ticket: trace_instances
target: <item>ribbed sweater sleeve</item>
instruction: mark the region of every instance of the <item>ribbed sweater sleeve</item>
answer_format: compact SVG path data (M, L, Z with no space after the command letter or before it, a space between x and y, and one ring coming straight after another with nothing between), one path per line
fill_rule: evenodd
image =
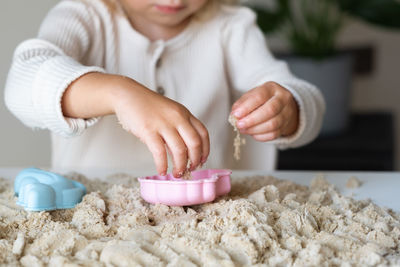
M242 8L241 12L237 12L235 16L231 17L225 28L224 36L226 45L225 49L228 69L229 74L235 94L242 93L266 82L271 81L276 82L291 92L298 104L300 113L298 130L291 136L279 138L271 142L281 149L292 147L297 147L308 143L314 139L318 134L320 130L325 110L325 103L321 93L316 87L304 81L297 78L290 73L286 63L276 60L269 51L263 34L256 24L256 16L249 8Z
M92 66L85 66L80 63L90 46L92 41L91 36L97 32L96 23L92 21L94 14L87 14L91 11L83 2L71 1L63 1L52 9L43 22L39 31L38 38L25 41L16 48L6 84L5 93L5 103L10 111L27 126L34 128L48 129L55 133L68 137L81 134L86 128L94 124L99 118L84 119L63 117L61 102L63 93L74 80L89 72L104 72L103 68Z

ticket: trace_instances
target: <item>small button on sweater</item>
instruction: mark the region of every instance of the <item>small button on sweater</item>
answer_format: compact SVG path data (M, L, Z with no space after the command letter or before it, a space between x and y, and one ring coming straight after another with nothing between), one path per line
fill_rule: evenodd
M70 118L64 117L61 107L61 98L70 83L88 72L100 72L124 75L132 78L151 89L186 106L209 129L211 150L206 167L219 168L231 168L235 166L232 149L232 128L227 121L233 101L249 90L268 81L274 81L291 91L300 109L300 127L293 135L258 145L263 149L261 164L263 169L274 169L276 149L301 146L313 140L319 132L325 107L322 95L314 86L293 76L284 62L278 61L269 52L263 34L256 25L254 12L244 7L223 6L213 17L205 21L193 19L183 32L171 39L152 42L133 28L120 8L112 12L99 0L72 1L66 0L57 4L48 14L41 25L37 38L24 41L16 48L5 90L5 101L9 110L28 127L51 130L52 136L52 167L56 169L67 169L80 170L96 168L117 169L155 170L152 156L145 145L136 137L122 129L114 115L88 119Z

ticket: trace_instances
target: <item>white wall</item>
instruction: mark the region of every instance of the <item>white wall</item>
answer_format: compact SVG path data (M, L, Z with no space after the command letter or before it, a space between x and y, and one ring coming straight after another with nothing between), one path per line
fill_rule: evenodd
M366 25L362 23L349 21L340 37L340 45L373 43L376 48L376 70L370 77L356 77L354 81L352 105L355 110L393 110L396 117L397 142L396 151L400 156L400 99L400 31L393 32ZM34 37L42 19L50 7L59 1L52 0L1 0L0 5L0 30L1 34L0 53L0 85L4 86L13 51L18 43L27 38ZM3 99L0 103L0 121L2 126L0 132L0 166L27 166L31 165L46 166L50 165L50 142L48 133L44 131L33 131L25 127L7 111ZM272 37L271 47L281 46L282 42ZM400 159L396 159L396 164L398 171L400 168Z
M48 132L44 131L33 131L27 128L12 115L6 108L4 104L3 90L1 90L0 113L0 120L1 124L0 135L0 167L7 166L50 166L50 141ZM35 36L41 21L51 6L58 1L44 0L1 0L0 5L0 31L1 35L0 50L0 88L4 88L5 83L13 52L18 43L24 40Z

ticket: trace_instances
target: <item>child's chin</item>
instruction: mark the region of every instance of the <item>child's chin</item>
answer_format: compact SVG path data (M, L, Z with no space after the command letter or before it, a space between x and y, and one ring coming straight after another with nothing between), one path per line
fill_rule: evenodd
M159 24L164 25L162 26L175 27L182 25L182 24L187 22L188 16L181 18L180 17L182 16L166 15L159 19Z

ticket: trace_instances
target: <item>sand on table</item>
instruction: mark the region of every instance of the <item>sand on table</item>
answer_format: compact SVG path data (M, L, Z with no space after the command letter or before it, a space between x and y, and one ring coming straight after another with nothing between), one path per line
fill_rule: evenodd
M128 175L119 174L108 177L108 182L90 180L76 173L65 175L85 184L89 192L75 209L46 212L26 212L15 205L11 182L0 178L0 265L42 266L48 264L56 266L248 266L260 264L271 266L333 266L400 265L400 222L398 214L381 208L368 201L358 201L341 195L322 177L315 178L310 188L270 177L245 177L232 180L232 193L208 204L188 207L171 207L163 205L152 205L145 202L140 197L138 183L135 178Z

